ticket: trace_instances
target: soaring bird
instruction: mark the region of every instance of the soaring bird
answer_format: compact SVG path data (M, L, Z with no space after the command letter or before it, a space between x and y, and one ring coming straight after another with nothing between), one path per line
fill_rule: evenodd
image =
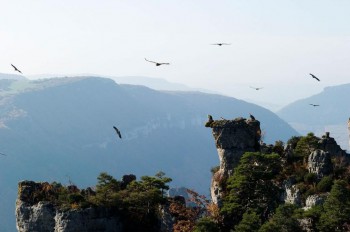
M319 81L321 80L314 75L310 73L310 74L312 77L313 78L317 80L318 81Z
M315 104L308 104L314 107L320 106L321 105Z
M263 88L264 87L254 87L250 86L250 88L257 90L259 90Z
M253 115L249 113L251 121L252 120L256 120L254 116Z
M232 45L228 43L213 43L215 44L210 44L213 45L221 46L224 45Z
M145 58L146 61L156 64L156 66L165 65L170 65L170 63L163 63L152 61L149 60Z
M6 154L2 153L0 153L0 155L7 156Z
M22 73L17 67L12 64L11 65L15 70L16 71L22 74Z
M121 133L120 132L118 128L114 126L113 127L120 139L122 139Z

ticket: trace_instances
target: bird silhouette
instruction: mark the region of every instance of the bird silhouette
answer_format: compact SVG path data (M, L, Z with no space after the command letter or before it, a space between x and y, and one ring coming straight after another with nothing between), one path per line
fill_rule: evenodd
M310 74L312 77L313 78L317 80L318 81L319 81L321 80L314 75L310 73Z
M213 43L215 44L210 44L213 45L221 46L226 45L232 45L228 43Z
M250 86L250 88L257 90L263 89L263 87L254 87Z
M164 65L170 65L170 63L163 63L152 61L149 60L145 58L146 61L153 63L157 66Z
M252 120L256 120L254 116L250 113L249 113L251 121Z
M16 71L22 74L22 73L17 67L12 64L11 65L15 70Z
M0 153L0 155L7 156L6 154L2 153Z
M320 106L321 105L315 104L308 104L314 107Z
M120 139L122 139L121 133L120 132L118 128L114 126L113 127Z

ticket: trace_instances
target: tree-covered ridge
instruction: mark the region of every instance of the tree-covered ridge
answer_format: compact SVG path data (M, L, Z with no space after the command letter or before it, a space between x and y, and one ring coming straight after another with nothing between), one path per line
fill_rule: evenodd
M193 190L188 190L193 204L188 208L183 197L165 197L165 193L171 180L162 171L153 176L142 176L138 181L135 175L125 175L120 181L106 173L102 173L97 177L98 181L96 187L80 190L75 186L63 186L58 183L44 183L31 194L27 196L27 202L34 204L40 201L49 201L63 210L67 210L91 207L105 207L115 210L122 219L126 227L126 231L159 231L160 220L166 213L170 217L172 232L230 232L257 231L261 232L278 231L314 231L318 232L339 231L350 231L350 175L349 156L334 144L334 139L327 134L320 139L310 132L305 136L293 137L285 144L279 140L273 145L261 145L261 152L246 152L241 158L232 175L228 178L222 180L223 192L223 200L220 206L215 204ZM301 198L292 204L287 198L287 190L294 198ZM311 198L316 199L313 205L306 207L306 201ZM317 154L319 163L310 165ZM217 167L212 170L215 177ZM332 166L325 169L325 165Z
M168 203L164 194L169 188L168 183L173 180L165 175L165 173L160 172L153 176L142 176L140 180L137 180L135 175L124 175L121 181L106 173L102 173L97 177L98 183L94 188L80 189L74 185L64 186L59 183L42 183L34 184L33 191L28 191L24 188L19 188L19 195L21 200L33 205L41 201L47 201L51 203L57 208L63 211L73 210L77 210L89 207L101 207L108 208L114 211L116 216L121 217L125 231L157 231L159 223L160 206Z
M321 138L316 137L312 132L305 136L293 137L285 144L279 140L273 145L261 145L261 152L247 152L241 157L239 165L234 169L234 174L223 183L224 188L224 196L220 213L224 220L220 224L221 231L321 231L350 231L350 178L349 155L339 150L334 140L327 134ZM291 195L300 197L300 202L291 204L285 200L286 191L291 191ZM306 200L311 198L322 199L310 208L305 208ZM313 164L315 155L319 164ZM326 165L330 166L325 170Z

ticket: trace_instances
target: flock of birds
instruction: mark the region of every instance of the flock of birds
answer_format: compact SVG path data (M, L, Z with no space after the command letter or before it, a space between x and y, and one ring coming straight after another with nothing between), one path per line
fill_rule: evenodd
M166 65L170 65L170 63L166 62L158 62L150 60L149 61L146 57L145 60L146 61L154 64L157 66ZM117 127L113 126L113 128L120 139L122 139L122 136L120 131ZM214 45L219 46L232 45L229 43L214 43L210 45ZM14 69L14 71L18 72L22 74L22 73L15 65L11 64L11 65ZM250 88L257 90L257 91L263 89L263 87L256 87L250 86ZM310 73L311 77L318 81L320 81L321 80L314 75ZM320 106L321 105L315 104L308 104L314 107ZM254 115L253 117L250 113L250 118L254 120L255 120ZM0 155L4 155L6 154L0 153Z

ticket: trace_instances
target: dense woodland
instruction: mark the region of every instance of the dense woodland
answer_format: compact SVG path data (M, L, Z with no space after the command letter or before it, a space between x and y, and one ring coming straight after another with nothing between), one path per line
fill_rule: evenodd
M168 213L172 219L174 232L189 231L223 232L236 231L306 231L302 224L303 219L309 221L312 231L350 231L350 169L348 164L347 157L332 156L332 172L321 178L307 170L307 158L311 152L320 148L319 138L310 133L306 136L292 137L286 145L279 141L260 152L245 153L242 157L232 176L227 179L223 179L221 184L224 191L223 203L220 207L212 203L204 196L192 190L188 190L192 204L186 204L183 197L166 197L166 193L172 180L161 171L154 176L142 176L138 181L135 175L124 175L121 181L106 173L102 173L97 177L98 181L96 187L80 190L75 186L64 186L58 183L46 183L40 191L33 195L32 203L44 200L50 201L63 210L76 209L90 207L107 207L113 209L123 219L126 231L158 231L161 217ZM304 202L308 196L318 194L327 196L323 204L317 205L307 210L302 209L302 205L284 204L281 198L283 182L291 179L301 192L301 197ZM292 149L287 156L285 146ZM213 168L213 173L218 168Z

